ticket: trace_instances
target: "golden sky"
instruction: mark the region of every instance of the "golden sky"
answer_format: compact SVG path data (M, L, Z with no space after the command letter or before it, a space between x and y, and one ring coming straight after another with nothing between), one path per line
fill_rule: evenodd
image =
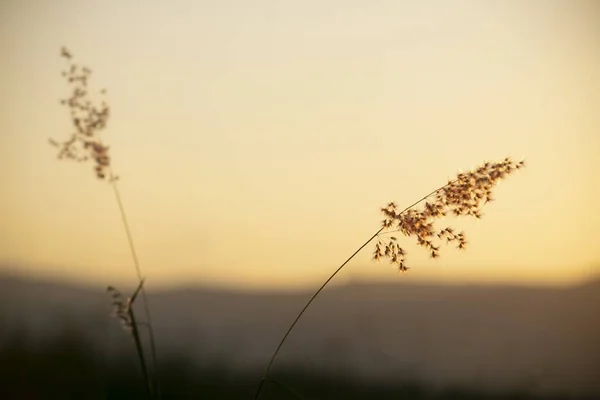
M371 245L341 273L337 283L355 279L568 283L600 273L599 225L600 117L600 1L354 1L209 0L201 1L5 1L0 2L0 104L0 268L17 268L28 273L101 283L131 282L135 275L111 186L94 178L93 165L59 161L47 138L65 139L72 129L67 109L58 104L70 91L60 74L65 64L58 51L65 44L79 62L92 68L91 87L106 88L112 115L103 136L110 149L145 275L153 285L202 283L244 287L291 288L320 283L380 226L380 207L391 200L406 206L442 184L459 170L508 156L528 161L528 167L499 185L482 221L447 218L449 224L465 230L470 244L466 253L443 247L441 259L432 260L407 237L410 274L399 276L392 266L370 262Z

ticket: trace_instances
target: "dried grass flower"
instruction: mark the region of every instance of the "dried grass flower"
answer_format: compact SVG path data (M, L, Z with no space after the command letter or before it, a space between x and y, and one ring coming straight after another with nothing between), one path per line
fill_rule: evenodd
M116 318L119 319L122 325L125 330L131 332L136 322L135 322L133 314L133 304L136 298L143 286L144 280L142 279L134 293L130 297L124 298L120 291L113 286L108 286L106 291L110 294L112 301L113 311L111 315Z
M467 241L464 232L456 232L452 227L445 227L439 230L435 226L436 221L449 214L456 216L471 216L478 219L482 218L481 207L494 200L492 196L492 192L497 183L511 174L526 166L524 161L515 162L508 158L498 162L486 162L477 168L467 173L462 172L458 174L456 178L424 199L425 203L419 208L413 207L400 212L395 203L391 202L380 209L384 216L381 224L382 230L378 235L372 258L377 261L384 259L397 266L399 271L406 272L409 268L406 263L406 252L399 243L396 236L383 236L393 232L398 232L403 235L415 237L417 244L425 248L433 259L440 257L440 248L442 244L455 244L457 249L466 250Z
M109 147L102 143L99 134L106 126L110 115L110 108L103 99L98 106L92 101L88 85L92 72L89 68L75 63L72 55L64 46L61 50L61 56L65 59L67 64L66 69L62 71L62 76L72 88L70 97L60 100L61 104L69 108L70 115L74 130L66 140L60 141L49 139L50 144L59 149L58 159L69 159L80 162L93 161L95 175L100 179L105 180L118 179L110 173L111 160L109 154ZM104 89L99 92L100 96L104 96Z

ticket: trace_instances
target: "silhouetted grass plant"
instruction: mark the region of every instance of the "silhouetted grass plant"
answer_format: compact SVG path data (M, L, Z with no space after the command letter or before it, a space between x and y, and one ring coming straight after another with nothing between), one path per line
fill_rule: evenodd
M270 380L269 373L280 350L299 320L314 300L334 277L363 249L376 238L377 240L373 255L375 261L386 259L404 273L409 269L406 263L406 252L401 246L397 237L385 235L397 232L407 237L415 237L418 244L427 250L431 258L439 258L441 243L456 244L457 249L465 251L467 243L465 232L456 232L452 227L436 228L434 223L448 214L456 216L470 216L480 219L482 206L493 201L492 191L499 181L525 166L525 161L515 162L508 158L498 162L486 162L477 168L467 173L459 173L455 179L426 195L401 211L393 201L381 208L384 218L379 229L336 269L308 301L287 330L270 359L253 398L258 399L266 381ZM415 208L425 201L422 209ZM292 391L295 395L299 396L298 392Z
M492 191L498 182L526 165L523 161L515 162L508 158L498 162L486 162L470 172L458 174L456 178L400 211L395 203L391 202L381 209L384 216L380 228L331 274L300 311L282 338L269 361L254 396L257 400L267 381L271 381L298 398L303 397L287 384L270 377L270 371L280 350L299 320L314 300L336 275L361 251L376 238L373 256L374 261L386 259L401 272L407 272L406 253L395 233L416 239L417 244L425 249L431 258L439 258L442 244L454 244L458 250L466 250L467 240L464 232L456 232L450 225L439 229L435 223L446 215L482 217L481 208L493 200ZM125 329L132 334L149 397L153 398L160 395L157 379L158 371L155 343L148 302L144 288L144 279L117 184L118 178L112 171L108 145L104 145L99 136L99 132L106 127L109 116L109 107L104 100L98 108L90 99L88 86L91 70L73 63L71 53L63 47L60 55L69 63L62 75L73 88L71 96L60 103L68 107L75 130L67 140L60 142L50 139L50 143L59 148L58 159L70 159L79 162L93 161L95 177L111 184L117 201L137 275L139 284L132 296L124 300L121 294L112 286L108 287L115 309L115 316L121 320ZM149 374L139 331L139 326L147 326L150 340L154 379ZM140 291L143 299L146 323L137 322L133 309L134 302ZM416 207L424 202L422 209Z
M160 392L157 380L158 370L154 332L151 320L150 309L143 284L144 279L126 214L117 183L119 179L112 171L109 147L103 143L100 137L100 132L106 127L110 114L110 109L106 101L102 100L99 106L94 103L90 95L89 80L92 73L91 69L73 62L73 56L64 46L61 50L61 56L67 61L67 68L61 74L72 88L71 95L67 98L61 100L61 104L69 108L72 123L75 129L66 140L60 142L50 138L50 144L59 149L58 158L72 160L83 163L89 161L93 162L95 175L98 179L108 182L112 188L119 208L121 218L126 234L131 254L136 271L139 284L134 294L124 301L120 298L120 293L110 285L107 290L113 295L113 305L117 308L116 315L124 323L124 327L132 334L137 350L141 368L151 398L160 397ZM154 380L150 377L145 360L144 351L139 333L138 326L146 326L148 329L154 375ZM146 320L143 324L136 321L133 309L133 302L141 290ZM102 89L99 94L104 97L106 90Z

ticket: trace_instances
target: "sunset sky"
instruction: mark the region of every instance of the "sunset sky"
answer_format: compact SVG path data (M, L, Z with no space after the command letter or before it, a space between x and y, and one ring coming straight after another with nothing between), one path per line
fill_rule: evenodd
M412 238L405 238L410 273L402 276L389 264L371 262L372 244L335 280L339 283L364 279L392 282L397 280L566 284L600 275L600 1L403 1L309 0L65 1L0 1L0 191L0 269L106 285L134 281L135 273L111 186L94 178L93 165L58 160L47 139L66 139L72 130L68 109L58 104L70 91L60 74L66 62L58 56L63 45L92 70L91 88L106 89L112 115L102 137L109 147L144 272L151 285L201 284L251 288L296 288L320 283L380 226L380 207L392 200L406 206L441 185L459 171L508 156L527 161L528 167L500 183L482 221L448 218L440 223L465 230L470 245L465 253L443 247L440 260L431 260Z

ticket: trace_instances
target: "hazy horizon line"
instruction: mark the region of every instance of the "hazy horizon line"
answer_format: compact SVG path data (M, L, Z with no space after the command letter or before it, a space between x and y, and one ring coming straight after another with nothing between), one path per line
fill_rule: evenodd
M329 285L330 289L358 286L400 286L467 287L494 287L534 289L566 289L577 288L600 282L600 272L592 273L579 279L566 281L562 283L547 281L522 281L498 280L494 281L473 279L457 280L440 280L420 277L416 279L404 279L410 275L410 270L406 275L402 273L392 274L390 279L380 279L364 276L351 276L332 281ZM33 271L27 267L35 267L34 264L20 262L0 261L0 280L11 279L40 283L65 285L85 289L92 289L97 286L91 280L66 275L58 275L52 272ZM237 284L227 284L222 282L202 281L154 284L148 290L157 292L167 292L173 290L182 290L205 289L242 293L246 292L267 293L302 293L316 290L317 286L309 283L296 287L289 287L285 285L278 287L267 286L261 287L250 286L244 287ZM137 285L133 281L129 284L120 282L119 285L124 287ZM600 263L594 263L592 270L596 271L600 270ZM105 287L114 282L103 282L101 286ZM401 279L393 279L399 275Z

